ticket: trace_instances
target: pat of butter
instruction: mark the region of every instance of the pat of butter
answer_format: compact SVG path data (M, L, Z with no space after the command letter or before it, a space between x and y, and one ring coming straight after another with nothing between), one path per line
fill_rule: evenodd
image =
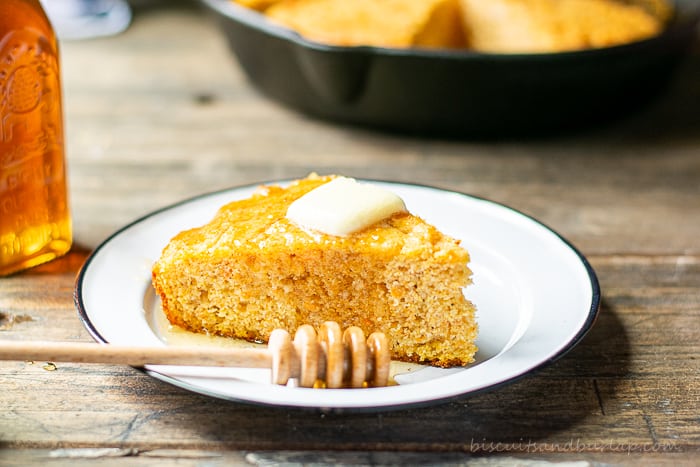
M361 230L398 212L405 212L406 208L402 199L394 193L374 185L359 182L354 179L345 177L339 177L307 193L292 203L287 210L287 218L303 228L309 229L336 236L345 236L357 231Z

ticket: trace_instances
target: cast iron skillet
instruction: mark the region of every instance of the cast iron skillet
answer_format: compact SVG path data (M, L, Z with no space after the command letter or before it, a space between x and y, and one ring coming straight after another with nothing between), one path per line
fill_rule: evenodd
M308 41L292 31L270 23L260 14L226 0L201 0L204 6L215 15L227 37L231 48L251 82L267 96L301 112L325 119L408 133L480 137L501 137L550 134L558 129L586 126L606 121L637 109L657 95L662 90L690 45L696 40L700 6L698 0L676 0L676 16L662 35L650 39L610 48L550 54L497 54L455 51L330 46Z

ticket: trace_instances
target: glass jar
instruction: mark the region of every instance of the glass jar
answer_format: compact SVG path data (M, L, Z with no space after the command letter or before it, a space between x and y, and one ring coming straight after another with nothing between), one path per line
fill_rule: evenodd
M51 25L38 0L1 0L0 5L0 275L7 275L48 261L69 252L72 241L72 234L65 167L60 73L57 40Z

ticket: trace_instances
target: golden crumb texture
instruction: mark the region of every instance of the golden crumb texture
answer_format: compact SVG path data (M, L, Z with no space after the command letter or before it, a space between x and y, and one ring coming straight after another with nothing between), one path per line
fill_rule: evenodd
M657 35L662 31L664 23L660 12L651 10L640 2L625 2L614 0L461 0L463 20L468 36L467 42L476 50L507 53L556 52L608 47L645 39Z
M171 323L191 331L256 341L267 341L273 329L282 328L293 334L303 323L319 328L324 321L336 321L343 329L357 325L368 335L375 331L382 331L389 338L393 359L445 367L465 365L475 361L477 329L474 305L465 298L463 289L472 282L468 253L456 240L445 235L418 217L407 213L399 213L346 237L337 237L304 230L285 218L287 208L293 201L335 177L313 175L285 186L262 186L250 198L234 201L221 208L209 224L177 234L167 245L152 269L153 285L162 302L164 312Z
M296 31L307 39L322 43L343 46L372 46L398 48L459 48L494 53L547 53L613 46L645 39L659 34L673 14L673 9L669 0L232 0L261 12L271 21Z
M351 0L286 0L277 2L266 11L267 17L273 21L295 30L307 38L318 42L343 46L354 46L367 45L402 48L407 47L433 47L456 48L465 46L459 11L459 0Z

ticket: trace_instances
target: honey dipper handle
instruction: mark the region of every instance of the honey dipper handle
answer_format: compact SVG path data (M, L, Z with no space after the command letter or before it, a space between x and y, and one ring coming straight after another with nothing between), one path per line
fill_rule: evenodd
M136 366L142 366L148 364L160 364L206 366L261 368L270 368L272 360L270 353L264 349L240 348L209 348L180 346L164 347L136 347L107 344L58 342L16 341L0 341L0 360L65 362L121 364Z

